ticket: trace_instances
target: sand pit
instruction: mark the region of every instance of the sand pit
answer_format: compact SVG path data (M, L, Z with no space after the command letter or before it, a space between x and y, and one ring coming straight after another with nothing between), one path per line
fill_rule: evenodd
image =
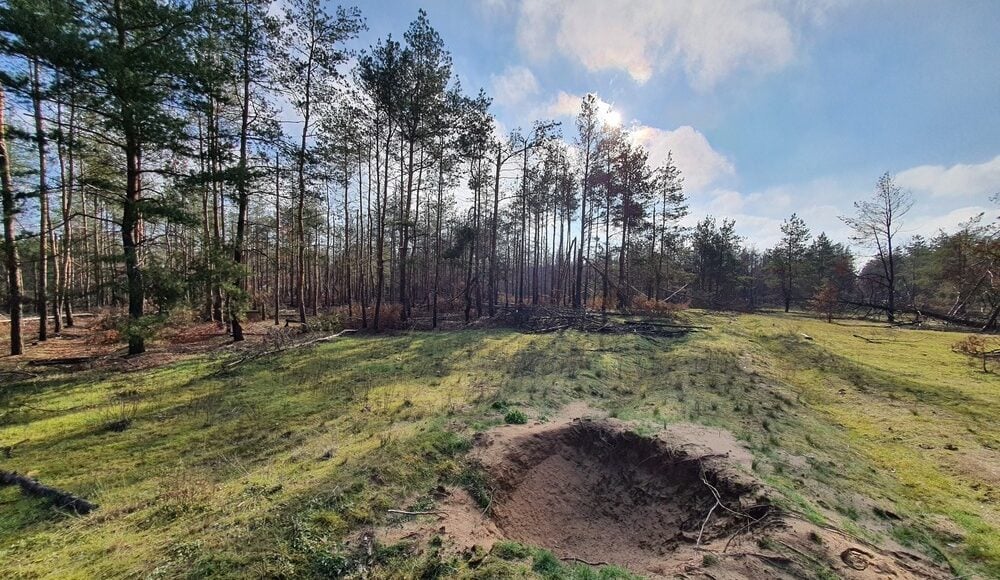
M506 538L550 549L562 557L621 564L633 569L644 569L670 557L678 546L709 542L764 519L769 509L766 499L758 495L759 488L715 455L693 454L662 439L641 437L618 424L606 421L578 420L511 438L504 435L483 443L478 456L497 483L496 505L492 511L494 520ZM716 491L723 504L716 507Z
M821 568L846 578L946 578L950 575L919 556L901 551L887 551L837 531L815 525L782 512L771 504L767 489L748 472L752 455L727 433L692 425L674 425L650 437L641 436L621 421L588 417L584 409L570 409L562 418L546 423L500 427L478 436L472 456L488 476L492 495L487 510L478 506L464 489L440 489L437 513L408 520L377 533L380 542L412 541L416 550L433 535L445 537L453 552L467 555L490 550L498 540L512 540L550 550L560 559L596 565L615 564L647 577L776 578L812 578Z

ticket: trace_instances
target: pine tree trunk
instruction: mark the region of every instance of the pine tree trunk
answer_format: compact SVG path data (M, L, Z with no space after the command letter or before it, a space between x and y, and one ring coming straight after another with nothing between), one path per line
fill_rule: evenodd
M10 173L10 160L7 147L5 113L6 109L5 92L0 84L0 198L2 198L2 206L4 229L4 261L8 279L8 304L10 319L10 354L15 356L23 353L22 317L23 287L21 273L21 267L16 244L14 193Z
M275 326L279 326L280 310L280 232L280 163L279 153L275 152L275 237L274 260L273 285L273 294L274 322Z
M66 150L67 158L67 172L62 189L63 251L62 258L63 282L60 292L63 302L63 310L65 318L65 325L71 328L74 324L70 292L71 276L76 269L71 255L72 241L72 228L70 227L72 214L73 186L75 179L75 126L76 108L71 100L70 106L68 135L69 139Z
M243 0L242 22L240 32L242 36L241 74L242 88L239 158L237 181L237 219L236 230L233 242L233 257L237 272L235 281L238 288L245 293L247 288L246 277L242 269L244 262L244 248L249 200L248 181L248 143L250 123L250 77L251 73L250 50L252 27L249 10L249 0ZM236 306L230 309L230 316L233 340L237 342L244 340L244 334L242 324L242 304L245 298L241 296Z
M36 281L36 310L39 318L38 337L39 342L47 340L47 302L48 264L49 252L48 246L50 236L48 230L49 218L46 152L46 137L41 105L40 67L37 61L33 61L31 77L31 97L33 105L39 172L38 182L39 188L39 242L38 277Z
M399 298L401 306L401 321L406 321L409 307L409 298L407 292L407 256L409 248L409 231L410 227L409 220L412 200L414 169L413 163L414 159L414 142L411 138L408 145L405 198L401 208L401 236L399 254Z

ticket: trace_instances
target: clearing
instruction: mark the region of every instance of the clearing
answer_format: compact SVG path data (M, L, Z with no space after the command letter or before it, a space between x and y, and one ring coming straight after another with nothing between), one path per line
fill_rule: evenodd
M562 331L539 334L493 329L350 336L255 358L219 349L217 335L162 353L155 364L125 364L113 359L41 366L0 362L0 471L14 471L98 504L87 516L69 513L48 500L24 495L16 486L0 487L0 566L8 577L475 577L622 578L634 575L697 578L812 577L901 578L994 577L1000 575L1000 382L996 369L984 374L981 362L952 350L962 333L894 328L864 321L823 322L794 314L728 315L688 312L686 322L710 328L678 337Z

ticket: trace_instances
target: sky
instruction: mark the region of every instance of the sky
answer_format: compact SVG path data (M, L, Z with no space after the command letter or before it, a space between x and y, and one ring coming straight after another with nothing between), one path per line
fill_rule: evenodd
M390 34L399 39L422 7L452 54L455 70L468 93L483 88L494 98L493 110L502 128L529 127L535 118L561 121L565 138L572 139L580 96L592 91L606 103L605 118L622 123L659 164L670 151L683 174L691 212L687 226L707 214L735 219L739 233L761 249L778 241L781 221L796 211L812 230L846 242L849 233L837 217L852 213L852 202L870 196L878 176L889 171L916 201L904 224L903 235L933 235L941 228L953 231L959 223L983 211L992 219L1000 211L990 199L1000 188L1000 3L995 0L930 1L925 0L370 0L359 3L369 28L356 42L361 49Z

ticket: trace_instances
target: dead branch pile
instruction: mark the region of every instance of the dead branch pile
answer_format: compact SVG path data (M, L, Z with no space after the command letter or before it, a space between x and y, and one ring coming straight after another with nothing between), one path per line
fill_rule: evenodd
M634 334L652 337L667 337L680 336L696 330L703 330L711 327L677 324L667 320L650 318L633 318L624 319L603 313L547 306L533 306L523 305L506 308L498 312L492 323L499 326L512 327L529 333L546 333L567 330L608 334Z
M0 471L0 486L19 485L23 493L34 496L49 499L59 508L72 510L79 514L86 514L96 508L95 504L64 491L41 484L37 480L9 471Z

